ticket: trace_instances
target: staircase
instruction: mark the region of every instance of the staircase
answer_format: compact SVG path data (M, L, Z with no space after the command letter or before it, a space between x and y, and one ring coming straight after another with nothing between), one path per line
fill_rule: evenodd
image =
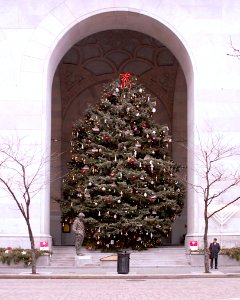
M184 247L177 247L169 246L167 247L155 248L142 251L130 251L130 256L131 266L136 267L157 267L166 266L171 267L178 266L190 266L187 258L186 251ZM51 258L51 267L62 268L70 268L75 266L75 248L71 246L53 246L53 254ZM90 251L84 248L83 249L83 255L90 255L92 259L90 264L85 266L92 267L108 267L116 265L117 255L116 253L103 253L99 250L95 251ZM100 261L102 258L109 258L109 260Z
M71 246L54 246L52 250L53 254L51 258L51 263L50 261L51 267L57 267L61 268L66 267L74 267L75 265L75 248Z

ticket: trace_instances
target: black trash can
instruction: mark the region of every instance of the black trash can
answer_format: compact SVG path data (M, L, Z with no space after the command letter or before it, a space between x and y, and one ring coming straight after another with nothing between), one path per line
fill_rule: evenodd
M129 267L130 253L127 253L126 251L124 252L119 252L118 255L117 266L117 270L118 274L128 274L129 272Z

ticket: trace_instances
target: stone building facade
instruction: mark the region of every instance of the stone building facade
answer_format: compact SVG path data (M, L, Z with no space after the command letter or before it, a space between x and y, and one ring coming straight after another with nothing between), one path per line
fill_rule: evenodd
M124 1L112 0L95 1L63 0L22 1L18 0L7 2L0 0L1 7L0 34L1 45L0 50L1 67L0 72L0 95L1 111L0 126L1 136L12 136L25 137L29 146L36 147L42 156L49 156L51 152L64 153L57 161L45 165L44 187L32 202L32 224L36 241L48 241L50 245L65 245L72 244L72 234L62 232L61 213L55 199L61 197L62 180L55 178L64 176L69 155L72 122L83 115L85 108L97 102L100 96L102 84L116 78L119 73L127 71L137 75L139 79L151 93L158 97L156 121L169 126L173 139L171 150L173 158L184 167L189 183L202 184L195 172L198 165L197 158L199 147L198 133L203 139L211 133L224 133L235 143L239 141L240 125L238 118L240 111L239 99L240 64L237 58L227 54L234 54L232 46L240 45L240 21L238 15L240 8L240 2L228 0L218 1L190 1L180 0ZM204 227L202 196L188 187L184 210L175 223L168 243L179 244L186 233L186 247L189 241L196 240L202 245L203 228ZM1 213L0 246L29 246L27 230L21 215L7 195L0 196ZM240 231L239 226L240 204L236 203L231 208L211 219L209 227L210 240L214 235L219 238L224 247L240 246Z

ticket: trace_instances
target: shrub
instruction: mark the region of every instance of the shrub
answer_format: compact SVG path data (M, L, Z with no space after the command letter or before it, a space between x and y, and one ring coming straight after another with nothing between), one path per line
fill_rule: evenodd
M17 264L20 262L24 262L24 266L28 266L31 265L31 259L32 261L31 253L31 249L29 249L15 248L13 249L10 247L6 248L0 248L0 262L10 265L12 261L12 263ZM51 254L51 252L46 250L41 250L37 249L36 252L36 258L37 258L45 254Z
M227 255L232 258L238 260L236 261L240 261L240 248L236 248L238 247L235 248L223 249L222 248L221 253Z

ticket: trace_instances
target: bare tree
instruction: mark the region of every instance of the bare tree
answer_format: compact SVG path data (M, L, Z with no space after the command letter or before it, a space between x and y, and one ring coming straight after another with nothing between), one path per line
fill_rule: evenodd
M214 136L210 134L205 142L199 137L200 146L198 158L200 163L197 167L197 172L199 180L199 184L191 184L196 191L202 195L204 203L204 233L203 237L204 247L204 261L205 273L209 273L208 239L209 219L219 212L223 210L230 205L231 205L240 199L240 191L236 196L236 188L240 183L240 177L238 161L237 159L239 155L239 147L231 146L229 142L223 142L226 140L221 136ZM213 204L221 200L223 202L217 206Z
M42 189L46 181L44 178L43 170L47 160L37 153L36 146L29 147L24 143L23 139L13 138L14 139L1 138L0 151L0 188L6 192L15 202L26 223L31 246L32 274L36 274L36 249L32 227L31 225L30 210L31 203L33 199Z
M230 44L233 51L233 53L229 54L231 53L227 53L228 56L237 57L239 60L240 58L240 50L238 48L234 47L234 46L231 39L230 40Z

